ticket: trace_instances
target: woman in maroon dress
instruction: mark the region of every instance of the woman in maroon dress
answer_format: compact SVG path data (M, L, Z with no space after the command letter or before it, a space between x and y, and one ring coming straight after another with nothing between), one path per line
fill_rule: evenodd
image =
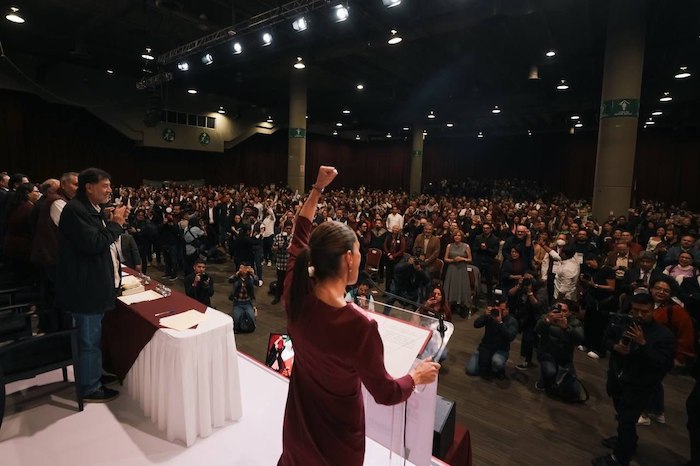
M312 223L321 194L338 173L334 168L322 166L312 190L296 218L285 280L285 307L288 318L288 331L294 344L295 360L289 390L283 429L283 451L278 466L358 466L363 464L365 445L365 422L361 383L366 387L379 404L391 405L406 401L416 385L431 383L437 379L439 364L427 361L421 363L406 376L394 380L385 370L382 343L375 321L368 320L363 311L354 304L344 302L345 286L357 282L360 258L358 236L346 225L336 222L324 222L311 233Z

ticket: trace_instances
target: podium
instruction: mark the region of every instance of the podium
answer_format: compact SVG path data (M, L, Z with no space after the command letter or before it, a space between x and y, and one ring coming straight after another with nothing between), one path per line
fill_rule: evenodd
M370 393L363 387L365 407L366 437L387 448L384 457L376 458L373 463L382 466L404 465L429 466L432 460L433 432L437 399L437 381L431 384L417 387L406 402L392 406L377 405ZM385 364L387 371L395 378L403 376L424 359L429 357L438 362L444 353L455 326L449 322L441 322L437 319L401 308L376 302L375 306L376 312L367 311L367 317L377 321L380 335L384 344Z

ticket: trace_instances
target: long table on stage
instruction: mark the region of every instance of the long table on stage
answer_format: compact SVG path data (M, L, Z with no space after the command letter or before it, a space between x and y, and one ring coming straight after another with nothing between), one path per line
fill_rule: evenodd
M207 307L177 291L172 291L172 295L149 301L127 304L118 299L116 310L106 313L103 324L103 345L104 365L121 379L130 395L137 400L145 412L170 441L181 441L190 447L198 437L207 437L213 430L241 417L242 411L238 365L232 319L229 315ZM205 314L205 320L193 328L179 331L160 327L158 314L170 310L172 315L194 309ZM147 290L155 290L157 283L146 285ZM128 273L135 274L134 270L124 269Z

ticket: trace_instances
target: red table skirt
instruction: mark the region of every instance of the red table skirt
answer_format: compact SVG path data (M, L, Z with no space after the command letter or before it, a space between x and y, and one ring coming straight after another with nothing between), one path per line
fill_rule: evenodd
M471 466L472 464L471 446L469 430L464 426L458 423L455 426L455 430L453 442L444 459L444 461L452 466Z

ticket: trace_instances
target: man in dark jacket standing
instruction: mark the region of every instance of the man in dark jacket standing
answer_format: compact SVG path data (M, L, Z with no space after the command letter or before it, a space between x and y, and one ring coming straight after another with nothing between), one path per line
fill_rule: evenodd
M676 346L676 340L672 332L654 320L654 300L648 293L641 293L633 296L631 312L634 320L627 326L614 325L608 330L605 340L611 353L607 384L608 394L612 397L618 420L617 436L603 440L603 446L613 449L613 453L592 460L593 466L605 466L628 465L636 449L637 440L636 425L640 415L648 406L656 387L673 366Z
M122 233L128 209L125 205L112 210L100 207L110 201L111 189L110 175L98 168L89 168L80 173L78 180L78 191L75 197L66 204L60 218L59 254L56 297L59 309L72 314L78 332L79 350L79 366L76 373L80 381L81 391L86 402L105 402L116 398L119 393L103 386L101 382L102 366L101 339L103 313L113 309L121 279L120 266L115 242Z

